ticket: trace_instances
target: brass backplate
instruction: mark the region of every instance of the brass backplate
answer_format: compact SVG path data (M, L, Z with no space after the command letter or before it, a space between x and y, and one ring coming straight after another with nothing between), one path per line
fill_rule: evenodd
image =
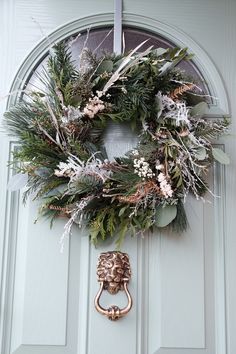
M124 282L128 283L130 279L131 275L131 270L130 266L129 257L126 253L124 253L117 251L111 251L109 252L101 253L98 262L97 269L98 281L103 282L105 291L106 290L111 294L116 294L120 290L124 290Z

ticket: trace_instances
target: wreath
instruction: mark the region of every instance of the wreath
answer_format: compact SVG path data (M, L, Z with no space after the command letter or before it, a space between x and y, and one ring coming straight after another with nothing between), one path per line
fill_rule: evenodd
M229 124L228 119L216 120L202 118L208 107L206 97L200 88L198 82L176 67L179 62L190 58L186 49L156 49L150 48L140 52L142 44L127 54L104 53L99 56L86 49L81 53L79 68L73 62L68 42L56 44L48 60L47 67L39 77L45 88L23 93L18 101L5 115L5 120L8 130L19 139L19 148L14 154L14 164L27 179L24 200L32 193L42 204L39 211L41 215L55 217L61 215L68 216L61 242L69 235L73 224L89 226L91 239L93 243L115 236L119 248L127 232L136 235L157 228L169 228L177 232L183 232L188 226L184 205L185 199L190 192L197 199L201 199L209 189L204 178L214 159L224 164L229 163L228 157L222 150L212 146L211 141L225 133ZM108 160L103 140L105 127L112 121L118 123L127 122L138 135L138 145L124 155Z

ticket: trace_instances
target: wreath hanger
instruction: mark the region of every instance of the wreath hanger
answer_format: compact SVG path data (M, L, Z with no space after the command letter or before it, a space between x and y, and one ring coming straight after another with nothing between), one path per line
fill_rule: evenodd
M119 54L123 53L122 52L122 10L123 4L122 0L114 0L114 32L113 49L114 53Z

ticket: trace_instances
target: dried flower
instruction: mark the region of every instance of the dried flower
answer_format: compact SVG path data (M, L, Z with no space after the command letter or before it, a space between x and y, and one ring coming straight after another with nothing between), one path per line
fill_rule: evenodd
M103 111L105 108L104 102L97 96L93 96L95 97L89 99L89 103L87 103L83 111L84 115L85 115L92 119L97 113Z
M54 175L56 175L58 177L72 177L74 174L73 170L70 165L69 163L60 162L58 166L57 167L59 168L54 170Z
M58 177L69 177L71 181L73 181L81 177L82 176L88 175L92 175L100 179L101 179L104 183L109 176L110 176L111 172L104 168L104 163L99 159L95 158L94 154L89 160L85 161L81 161L81 160L75 156L71 155L72 156L68 158L66 163L62 162L59 163L58 167L59 168L54 171L54 174ZM105 164L106 165L107 161Z
M133 149L135 150L131 150L133 151L131 152L133 156L138 156L139 154L139 153L137 149Z
M149 163L145 161L146 160L142 157L139 159L134 159L134 168L135 168L134 172L140 177L147 178L151 178L155 175L150 167Z
M62 106L64 114L61 118L61 120L63 124L67 124L72 122L77 121L83 116L83 114L80 109L81 108L76 108L72 106L68 105L70 106Z
M183 129L177 134L181 137L184 137L189 135L190 133L188 129Z
M165 198L168 198L173 196L173 191L170 184L167 181L165 174L162 172L159 173L157 178L159 183L160 183L160 187L161 191Z
M164 95L159 91L157 95L155 96L157 97L159 106L158 117L163 116L164 120L166 118L175 119L176 121L176 126L179 126L181 121L185 123L186 125L190 125L190 122L188 116L189 110L186 106L186 105L185 101L180 101L176 102L172 100L173 99L166 95Z
M164 165L162 164L160 164L159 160L158 162L157 160L156 165L155 167L157 171L160 171L164 169Z

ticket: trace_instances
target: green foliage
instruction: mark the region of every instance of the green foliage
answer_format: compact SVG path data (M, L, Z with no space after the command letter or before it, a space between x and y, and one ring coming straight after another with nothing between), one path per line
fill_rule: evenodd
M19 148L14 154L13 166L19 166L18 170L29 175L23 201L33 192L35 199L40 199L42 203L40 210L41 215L55 219L58 215L65 214L70 218L70 224L74 223L83 224L89 227L91 240L95 245L113 236L116 240L117 249L121 246L127 233L133 236L143 234L149 230L166 228L179 233L187 229L188 224L182 200L191 192L198 200L209 188L204 179L207 172L214 160L224 164L230 163L228 157L222 150L212 147L211 141L226 133L230 122L226 119L213 121L202 118L208 108L202 93L191 95L191 90L196 88L194 80L175 67L180 61L190 59L186 49L154 49L150 48L141 52L141 45L129 53L122 55L105 53L100 57L87 50L81 53L81 68L77 69L73 62L69 48L65 42L60 42L54 48L49 58L47 67L39 76L43 89L25 94L10 111L5 113L5 124L9 132L18 138ZM103 134L109 121L127 123L140 135L137 147L123 156L108 162L103 140ZM70 233L70 225L65 232Z
M193 116L202 116L207 113L208 109L208 106L206 102L201 102L196 105L190 110L190 114Z
M77 78L78 74L75 68L71 58L71 54L68 49L64 42L60 42L53 47L54 54L49 57L48 64L48 71L50 76L60 90L65 93L68 89L73 79Z
M188 226L188 222L186 214L183 203L181 200L179 200L177 206L177 214L175 218L171 223L169 226L172 231L174 232L181 233L186 231L189 225Z
M156 220L155 225L160 228L165 227L171 223L176 217L177 213L177 209L176 205L167 205L165 206L161 206L157 208L156 213Z
M215 160L216 160L222 164L229 164L230 162L229 158L225 153L224 151L218 148L212 148L212 154Z

